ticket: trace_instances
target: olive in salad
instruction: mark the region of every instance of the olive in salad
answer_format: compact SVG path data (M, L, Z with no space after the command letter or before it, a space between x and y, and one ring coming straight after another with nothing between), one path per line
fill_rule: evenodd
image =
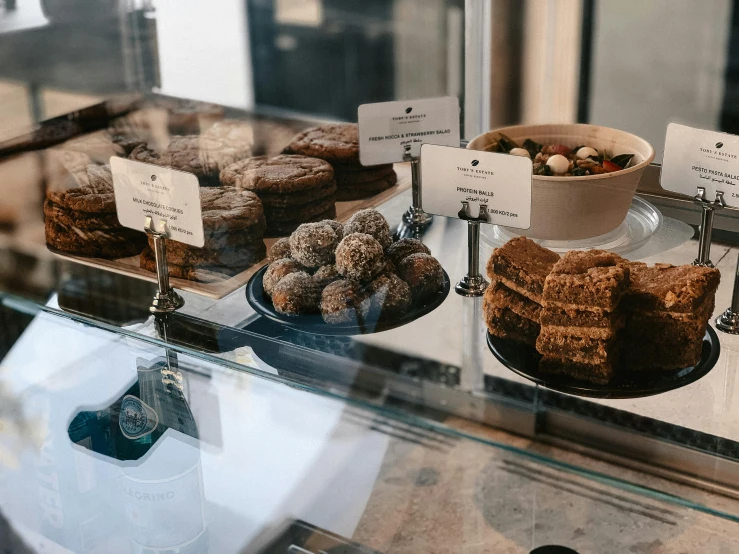
M635 154L622 154L615 156L611 156L605 151L599 151L587 145L581 145L571 148L562 144L543 145L527 137L520 145L500 132L497 138L485 147L484 151L506 153L526 157L533 161L533 175L550 176L582 176L603 174L616 172L628 168Z

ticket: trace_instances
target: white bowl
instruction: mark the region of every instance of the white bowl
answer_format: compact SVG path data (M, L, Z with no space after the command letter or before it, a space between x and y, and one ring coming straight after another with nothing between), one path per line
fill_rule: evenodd
M580 145L590 146L600 151L605 150L612 156L628 153L635 155L628 168L612 173L582 176L532 176L532 195L531 225L528 230L510 229L516 233L535 238L554 240L575 240L597 236L610 232L621 224L626 216L643 171L655 158L654 148L642 138L620 130L595 125L581 124L543 124L511 126L497 129L476 137L466 147L475 150L482 150L502 133L520 144L527 138L545 145L562 144L571 148Z

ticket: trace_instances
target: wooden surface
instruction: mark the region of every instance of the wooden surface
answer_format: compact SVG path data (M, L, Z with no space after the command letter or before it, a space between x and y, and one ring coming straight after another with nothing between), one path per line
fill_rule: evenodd
M177 289L216 299L222 298L246 284L255 272L265 264L267 260L263 260L248 269L234 276L230 277L212 273L207 274L214 280L207 283L174 278L170 279L172 286ZM395 164L395 170L398 176L398 184L391 188L377 195L364 199L353 201L336 203L337 220L343 222L349 219L353 214L362 209L376 207L411 187L410 168L407 163ZM76 256L66 253L54 252L59 257L82 264L149 281L156 282L156 274L140 268L138 255L114 260ZM268 251L277 239L272 237L264 240Z

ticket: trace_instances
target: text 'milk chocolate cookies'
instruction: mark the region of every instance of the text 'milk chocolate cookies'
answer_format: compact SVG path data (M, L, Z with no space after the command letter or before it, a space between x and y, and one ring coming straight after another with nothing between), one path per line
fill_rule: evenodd
M347 124L331 124L306 130L295 137L286 148L284 152L319 158L331 163L334 169L337 188L336 196L339 201L355 200L372 196L390 188L397 183L397 176L391 164L363 167L359 161L359 146L358 125L345 123Z

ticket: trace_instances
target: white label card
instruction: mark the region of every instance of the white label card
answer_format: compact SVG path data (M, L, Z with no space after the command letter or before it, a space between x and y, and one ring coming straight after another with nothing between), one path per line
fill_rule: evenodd
M464 206L463 202L468 202L470 217L478 217L480 204L486 204L488 209L488 223L523 229L530 228L532 173L532 163L529 158L505 154L426 144L421 147L421 206L428 213L457 218Z
M118 219L123 226L142 231L147 216L151 216L157 230L160 221L166 221L169 238L192 246L204 247L204 235L198 178L193 174L117 157L111 157L110 162L112 173Z
M458 98L454 97L433 98L359 105L358 112L360 163L365 166L399 162L403 161L406 146L411 145L410 154L415 157L420 156L420 146L425 143L458 147L460 143L460 111Z
M697 129L671 122L667 128L665 147L660 179L662 187L668 190L692 196L698 192L697 187L705 188L707 201L714 201L717 191L722 191L727 205L739 208L739 136L713 131Z

